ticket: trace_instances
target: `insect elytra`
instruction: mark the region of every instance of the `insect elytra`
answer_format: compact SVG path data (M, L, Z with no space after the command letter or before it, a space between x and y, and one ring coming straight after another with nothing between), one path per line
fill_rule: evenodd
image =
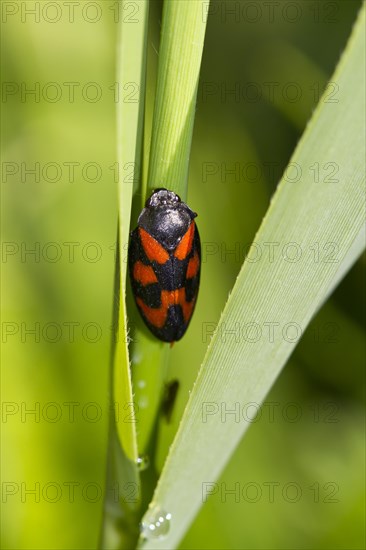
M136 304L146 325L157 338L166 342L178 341L186 331L192 316L197 298L200 276L201 254L200 238L195 220L197 214L173 192L165 188L160 188L155 190L145 203L145 207L139 215L137 226L131 234L129 250L129 269L131 284Z

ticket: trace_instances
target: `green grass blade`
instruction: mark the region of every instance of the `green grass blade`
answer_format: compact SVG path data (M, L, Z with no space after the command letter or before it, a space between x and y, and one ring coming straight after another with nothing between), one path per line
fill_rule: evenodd
M117 119L119 178L119 254L121 259L120 266L120 286L121 290L119 304L118 332L119 336L116 345L114 371L114 399L119 409L117 429L122 446L128 458L136 462L137 457L137 444L135 422L125 422L123 411L128 413L133 403L129 364L125 300L126 292L126 275L127 265L125 261L126 249L129 238L132 199L134 182L138 183L141 176L141 167L145 81L148 4L145 0L140 0L137 4L138 8L137 21L132 22L127 18L121 17L121 33L120 37L117 80L120 91L129 90L132 86L137 95L131 102L120 95L118 103ZM133 181L125 176L125 167L134 165L134 174Z
M166 0L164 6L159 68L153 125L151 151L148 180L148 189L165 186L182 196L183 201L186 197L189 158L193 127L197 91L206 25L205 13L208 8L208 2L201 0L182 0L178 1Z
M363 9L338 67L331 80L339 86L339 102L331 103L321 100L286 170L255 240L264 248L264 243L271 243L280 250L294 242L288 257L276 254L256 262L246 261L238 277L221 318L217 332L212 339L155 493L151 508L145 516L145 523L149 523L158 507L171 515L170 529L165 537L154 540L154 530L139 546L144 549L171 549L177 546L202 505L203 482L215 482L250 423L242 418L237 422L232 414L222 421L220 411L236 409L234 404L261 403L294 349L299 338L345 265L355 261L360 248L355 245L364 225L365 142L364 125L365 9ZM335 162L339 169L333 181L320 177L319 181L314 181L315 162L322 168L327 162ZM239 329L252 322L253 330L246 338ZM291 181L295 169L301 169L301 176L297 182ZM267 337L257 337L259 328ZM302 255L293 262L293 253ZM256 256L254 247L248 257Z
M138 535L138 513L140 501L139 477L137 467L138 452L136 430L136 420L132 389L128 348L126 305L126 270L125 253L129 237L132 200L134 183L138 183L141 177L141 166L145 86L148 1L139 0L134 4L138 9L133 21L123 15L126 2L121 3L121 23L118 50L116 83L117 87L117 156L119 171L118 199L119 221L116 257L114 316L114 324L115 337L112 344L111 394L116 414L110 414L105 505L100 545L104 548L129 548L134 545ZM133 166L133 178L126 178L126 168ZM132 100L126 99L125 94L130 98L132 90L135 95ZM133 498L129 498L124 492L130 493L133 488Z
M185 0L175 1L167 0L164 3L155 105L153 118L152 137L147 188L142 191L143 202L154 187L166 187L177 193L185 200L187 193L187 179L197 91L206 25L205 10L208 6L208 2ZM141 452L146 453L160 404L169 352L168 344L159 342L147 332L132 310L131 320L136 320L136 328L134 332L131 353L134 392L136 405L138 410L138 441Z

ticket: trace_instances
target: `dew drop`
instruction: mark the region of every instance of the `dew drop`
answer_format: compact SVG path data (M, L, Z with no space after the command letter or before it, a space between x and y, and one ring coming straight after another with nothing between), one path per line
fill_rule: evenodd
M153 506L149 508L142 521L140 525L141 534L145 538L150 540L153 539L162 539L168 534L170 526L171 514L166 512L158 506Z
M150 461L148 455L142 455L138 457L136 463L139 470L142 471L146 470L149 466L150 465Z
M142 409L144 409L148 407L149 401L147 397L145 396L141 396L138 402L138 406Z
M143 355L141 351L139 350L134 349L133 353L132 354L131 361L133 365L137 365L141 363L143 358Z

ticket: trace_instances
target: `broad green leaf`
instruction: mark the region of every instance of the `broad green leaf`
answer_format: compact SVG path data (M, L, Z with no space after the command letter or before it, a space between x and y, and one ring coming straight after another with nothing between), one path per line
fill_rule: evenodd
M343 272L355 261L360 251L359 238L365 223L364 200L365 168L364 100L365 32L365 8L363 8L343 56L332 79L339 91L336 102L321 100L284 174L223 312L216 332L211 341L150 506L144 518L146 539L140 541L140 549L171 549L177 546L202 505L204 484L215 482L250 424L249 419L222 423L220 409L233 410L236 403L262 402L313 316ZM156 537L162 529L151 523L166 514L171 518L169 531L160 538ZM269 252L266 258L256 262L256 242ZM333 178L326 177L323 169L332 162L336 170ZM275 247L281 254L270 254ZM313 175L318 170L319 178Z

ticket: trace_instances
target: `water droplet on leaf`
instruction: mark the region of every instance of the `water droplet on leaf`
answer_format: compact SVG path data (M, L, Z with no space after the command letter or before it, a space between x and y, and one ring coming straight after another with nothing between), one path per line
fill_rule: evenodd
M142 471L146 470L149 466L150 462L148 455L142 455L138 457L136 462L139 470Z
M158 506L151 506L148 510L143 519L140 526L142 536L149 540L154 539L162 539L168 534L170 527L171 514L166 512Z

